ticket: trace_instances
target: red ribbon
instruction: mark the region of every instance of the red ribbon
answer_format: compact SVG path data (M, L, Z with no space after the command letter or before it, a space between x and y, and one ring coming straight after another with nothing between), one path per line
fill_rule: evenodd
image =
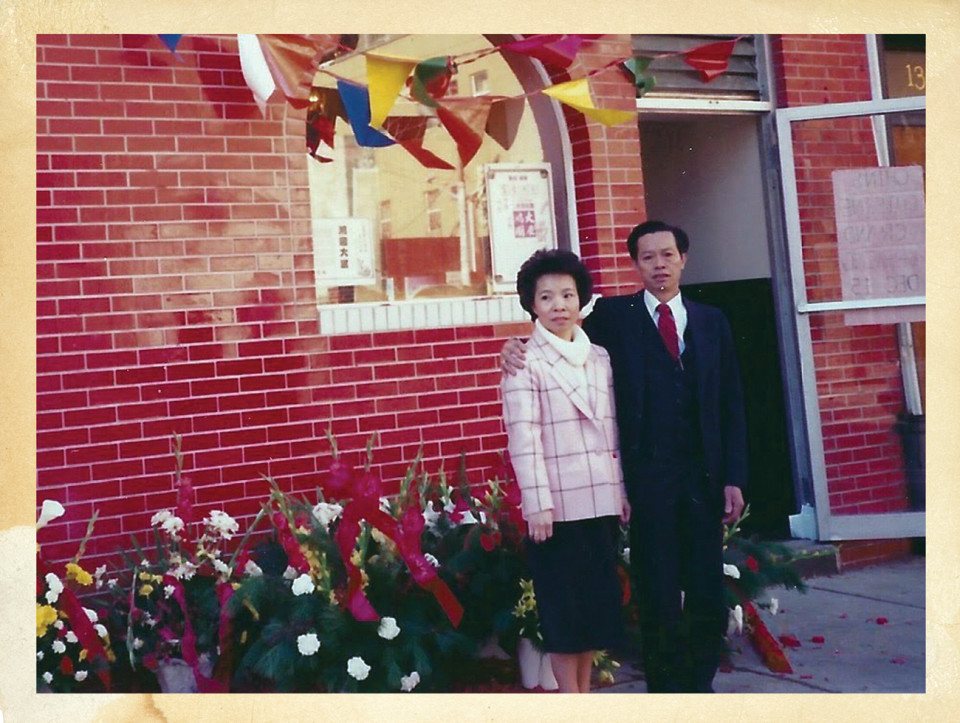
M180 606L183 613L184 631L181 640L181 650L184 660L193 670L199 693L218 693L227 692L227 687L219 681L211 679L202 674L199 669L199 658L196 648L196 637L191 623L186 599L185 590L180 580L170 575L164 575L164 583L175 588L172 596Z
M420 548L420 537L425 523L416 506L410 506L405 512L402 525L380 509L377 497L365 496L354 499L345 509L335 537L348 575L347 602L348 608L358 621L376 621L380 617L362 591L362 574L350 559L360 528L360 520L364 519L379 530L396 544L398 551L418 585L432 593L454 627L459 627L463 614L463 608L447 585L439 578L436 568L427 561Z
M73 630L82 646L88 651L88 656L91 661L95 658L102 658L109 663L105 649L93 625L76 595L66 587L60 594L59 600ZM110 677L108 669L97 670L97 675L109 690L110 684Z

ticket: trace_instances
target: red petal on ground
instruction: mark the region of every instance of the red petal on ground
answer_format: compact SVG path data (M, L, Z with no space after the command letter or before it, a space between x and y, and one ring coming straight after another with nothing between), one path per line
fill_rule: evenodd
M779 640L781 644L787 647L793 648L797 648L801 647L801 644L797 637L791 634L784 634L779 636Z
M901 657L891 658L890 661L891 663L901 665L906 663L907 662L905 658Z
M825 641L824 637L819 635L818 635L811 637L811 642L817 644L823 644Z
M889 622L887 618L885 617L877 617L875 622L879 625L884 625L888 623Z

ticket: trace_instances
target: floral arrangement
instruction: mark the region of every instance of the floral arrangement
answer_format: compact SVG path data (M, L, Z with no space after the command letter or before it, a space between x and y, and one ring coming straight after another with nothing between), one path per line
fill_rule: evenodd
M805 585L793 563L801 557L785 546L744 537L739 534L741 524L749 515L749 504L738 520L724 530L723 568L728 608L730 612L727 633L728 638L746 631L752 644L770 669L775 672L793 672L782 648L770 633L757 611L757 607L765 608L772 616L777 614L779 607L778 599L769 595L768 590L777 587L805 591Z
M519 489L503 466L481 485L469 483L463 456L453 480L442 471L429 475L418 454L395 490L389 492L373 468L373 437L360 468L347 464L328 431L334 461L312 498L285 492L267 476L268 497L240 539L240 524L224 511L214 510L197 520L192 483L184 474L179 437L174 437L176 508L157 511L151 519L153 546L132 539L133 550L121 553L126 565L107 580L104 566L91 575L78 566L84 544L61 574L38 563L37 609L38 685L54 690L105 690L115 681L152 671L160 680L174 666L187 676L180 691L408 692L474 690L485 680L508 687L517 674L513 659L523 638L540 645L535 595L523 554ZM771 641L752 603L774 584L803 589L788 550L739 536L740 521L725 531L724 563L733 632L746 629L755 641ZM105 586L114 599L108 616L81 606L76 594ZM629 551L623 535L618 571L630 620ZM594 660L601 685L611 684L619 663L600 650ZM64 511L58 504L45 504L38 527ZM250 537L261 521L268 523L254 546ZM756 603L776 613L775 598ZM114 630L115 654L106 628Z
M100 621L100 614L80 602L79 596L85 588L102 585L102 576L107 568L101 566L91 575L80 564L86 543L92 533L96 519L95 513L74 557L61 570L45 561L39 544L37 548L37 577L36 588L37 682L38 690L57 692L97 692L111 689L110 666L115 660L108 631ZM58 501L44 500L36 527L37 531L65 513L65 509Z
M272 479L268 511L274 538L251 552L250 561L261 573L241 581L228 606L233 634L230 646L237 690L413 691L450 689L459 665L452 664L475 655L481 642L493 636L508 638L512 623L506 580L517 580L523 567L517 546L508 547L511 541L519 541L518 514L514 500L499 479L489 481L482 499L472 495L462 460L458 487L451 487L442 472L433 477L420 468L419 455L409 467L396 495L385 495L381 480L371 471L372 441L368 444L366 465L358 472L346 465L338 456L333 437L334 462L315 502L282 492Z
M177 508L158 511L151 519L154 541L153 548L142 546L136 538L131 538L136 557L124 552L125 569L118 579L110 579L108 587L113 593L113 624L124 630L123 642L130 667L135 670L140 666L157 673L170 660L183 661L193 670L193 684L201 691L217 692L226 690L226 682L213 676L213 667L218 658L221 631L227 622L223 613L223 604L232 594L235 575L239 549L228 555L225 544L239 532L239 524L224 511L213 510L199 521L195 519L193 486L189 477L184 476L180 437L175 435L173 443L175 462L174 480L177 491Z

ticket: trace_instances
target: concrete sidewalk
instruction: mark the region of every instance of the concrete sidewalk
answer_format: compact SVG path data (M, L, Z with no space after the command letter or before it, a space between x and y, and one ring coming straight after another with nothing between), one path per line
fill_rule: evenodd
M833 576L807 578L807 593L783 590L771 592L779 600L780 610L774 617L765 611L759 611L774 637L791 634L800 642L800 647L784 649L794 670L793 674L775 674L767 669L746 637L733 637L732 671L718 673L713 684L717 693L813 693L836 692L861 693L925 693L925 559L919 557L906 561L878 565ZM615 685L597 691L607 693L646 692L646 686L641 672L628 661L623 660Z

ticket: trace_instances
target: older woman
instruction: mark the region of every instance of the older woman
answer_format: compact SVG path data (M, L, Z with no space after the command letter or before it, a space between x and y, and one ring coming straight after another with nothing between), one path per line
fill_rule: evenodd
M589 273L574 253L556 250L539 250L520 267L516 284L522 306L535 320L524 367L517 375L502 377L503 406L510 456L521 491L523 515L528 527L526 546L540 617L540 628L561 692L588 692L594 651L622 643L620 587L616 571L617 518L626 523L630 512L620 466L611 369L607 351L592 344L578 324L580 312L593 291Z

